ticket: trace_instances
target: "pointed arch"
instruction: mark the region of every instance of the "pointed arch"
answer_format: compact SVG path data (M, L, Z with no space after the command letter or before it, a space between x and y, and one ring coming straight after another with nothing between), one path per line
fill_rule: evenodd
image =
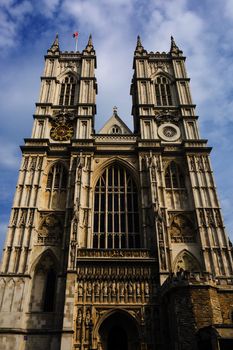
M63 162L59 160L55 161L49 165L49 167L47 173L46 190L48 190L52 191L55 189L59 191L64 190L66 190L67 186L68 176L68 172L67 165Z
M2 311L11 311L13 299L15 288L15 282L13 278L10 278L6 284L6 286L3 300L2 307Z
M168 106L173 105L173 99L171 86L172 82L171 76L168 73L164 72L157 72L153 79L155 94L156 105L159 106Z
M201 270L200 264L197 258L189 251L185 249L178 254L174 262L173 267L173 271L176 272L188 271L191 272L200 272Z
M1 310L4 297L6 285L6 282L4 278L1 278L0 281L0 310Z
M55 304L55 300L57 280L58 263L56 257L50 249L48 249L40 255L36 260L33 265L34 270L31 295L31 300L30 304L32 312L50 312L54 310Z
M138 248L141 246L139 224L139 207L138 188L136 183L131 175L131 172L116 159L115 160L104 164L95 183L94 192L94 207L93 230L93 248L112 248L116 249L120 248Z
M68 71L68 72L59 78L61 87L60 86L59 99L58 104L60 105L67 106L71 106L75 104L75 98L77 82L78 82L77 75L72 71Z
M80 79L80 74L79 74L76 72L70 69L66 69L66 70L59 74L57 78L57 79L61 84L62 82L66 77L66 76L70 75L73 76L76 82Z
M139 179L136 171L132 164L127 161L123 159L118 156L115 156L107 160L103 163L96 169L95 168L95 172L93 176L93 187L95 187L98 180L101 175L105 170L107 168L111 166L111 165L118 164L123 167L127 169L133 178L138 188L139 188Z

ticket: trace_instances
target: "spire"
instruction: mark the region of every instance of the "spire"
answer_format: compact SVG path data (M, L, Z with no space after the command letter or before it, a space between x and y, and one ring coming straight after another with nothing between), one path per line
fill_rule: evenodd
M55 39L53 43L48 51L50 51L54 53L54 52L59 51L59 39L58 34L57 32Z
M178 55L183 53L179 48L175 42L174 38L173 37L172 35L171 38L171 44L170 53L173 55Z
M137 38L137 42L135 51L143 51L144 49L144 47L142 45L140 36L138 34Z
M85 50L90 51L92 51L94 48L92 39L92 35L90 33L89 37L88 42L86 46Z

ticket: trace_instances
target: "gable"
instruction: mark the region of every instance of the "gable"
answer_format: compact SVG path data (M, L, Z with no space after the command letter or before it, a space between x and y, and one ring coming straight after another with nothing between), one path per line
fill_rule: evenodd
M117 114L115 111L113 114L104 125L99 132L99 134L109 134L113 135L118 134L116 135L123 134L132 134L131 130L127 127L127 126Z

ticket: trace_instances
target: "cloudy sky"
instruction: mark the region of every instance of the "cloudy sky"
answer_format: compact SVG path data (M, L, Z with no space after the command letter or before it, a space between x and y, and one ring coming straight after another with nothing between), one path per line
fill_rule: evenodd
M78 49L83 50L91 32L97 54L97 75L99 90L97 105L96 130L98 130L111 114L113 105L118 106L118 113L132 129L131 102L129 92L132 73L132 61L137 35L140 34L145 48L149 51L168 51L170 47L170 35L174 36L177 43L187 57L187 68L191 83L193 100L197 105L197 113L202 137L209 139L209 145L213 147L212 160L218 192L228 234L233 238L233 164L232 160L233 148L233 101L233 0L58 0L42 0L38 1L28 0L17 1L13 0L0 0L0 65L1 69L0 88L0 109L1 113L0 148L0 247L3 244L17 179L20 159L19 145L23 143L23 138L30 137L33 119L34 105L38 98L40 83L40 76L43 70L43 57L58 31L61 50L74 50L73 31L80 31Z

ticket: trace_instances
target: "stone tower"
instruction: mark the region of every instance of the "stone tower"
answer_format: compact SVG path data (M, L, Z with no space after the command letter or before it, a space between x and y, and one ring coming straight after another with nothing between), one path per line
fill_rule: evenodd
M91 35L83 52L60 52L58 36L46 54L39 101L36 105L32 135L21 148L23 155L3 257L0 279L0 349L57 350L91 349L96 350L188 350L233 349L233 279L231 250L225 233L209 158L210 148L199 135L195 106L192 102L185 66L185 58L173 39L169 53L146 52L138 36L133 63L134 73L131 87L134 133L121 119L115 106L112 116L97 134L94 129L97 87L95 75L96 57Z

